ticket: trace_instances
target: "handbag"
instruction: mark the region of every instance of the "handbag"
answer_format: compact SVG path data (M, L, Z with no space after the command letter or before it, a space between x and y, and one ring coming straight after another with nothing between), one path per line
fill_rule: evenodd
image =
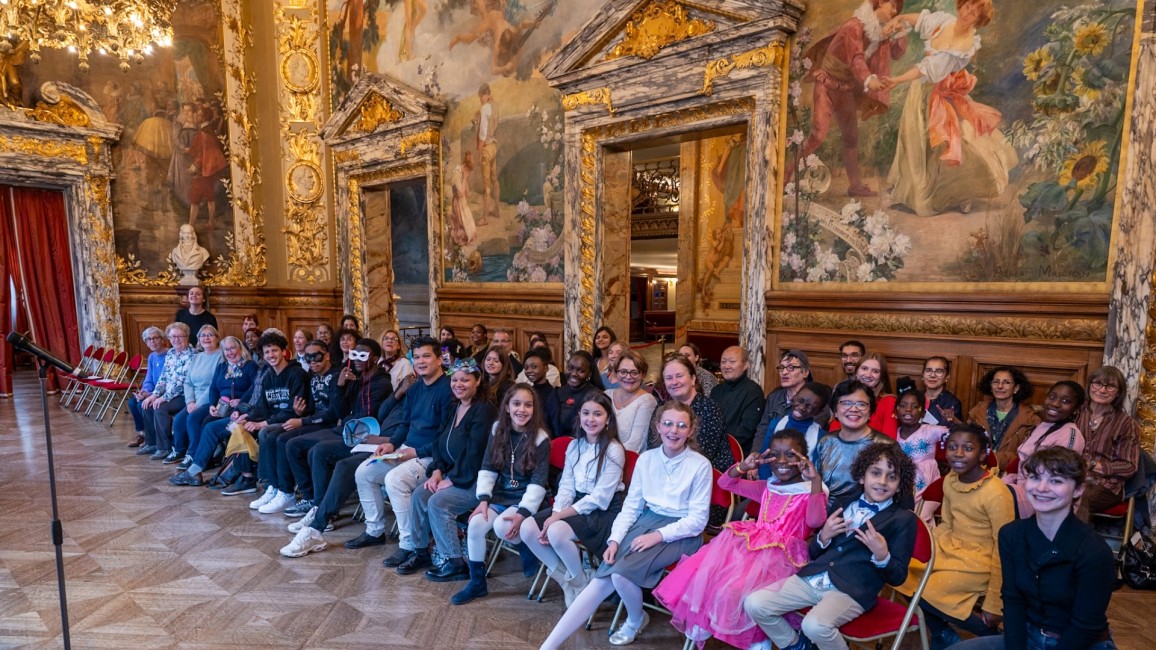
M1122 573L1124 582L1133 589L1144 590L1156 590L1156 542L1140 533L1136 532L1124 547Z

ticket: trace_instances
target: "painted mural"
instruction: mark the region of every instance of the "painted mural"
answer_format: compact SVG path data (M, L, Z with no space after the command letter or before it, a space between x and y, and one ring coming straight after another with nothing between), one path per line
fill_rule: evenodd
M447 102L449 109L443 129L445 279L450 282L561 282L563 277L562 230L562 112L559 96L536 70L601 4L600 0L402 0L326 0L335 106L363 70L384 72Z
M214 257L228 255L226 235L233 232L233 218L225 183L229 174L227 149L224 144L228 121L223 108L225 82L220 59L221 36L218 8L216 0L180 0L173 15L174 41L172 48L160 48L128 72L120 72L116 58L93 56L89 73L79 73L74 55L56 50L45 50L40 64L25 64L20 70L26 95L25 103L34 102L33 93L46 80L66 81L85 90L98 101L108 119L124 126L120 142L113 150L114 179L112 199L117 253L129 261L140 261L140 268L151 274L169 269L169 254L177 244L181 224L193 224L200 244Z
M982 0L832 0L812 4L792 47L783 214L779 252L781 282L949 282L1070 283L1105 281L1110 257L1117 183L1122 154L1127 93L1134 42L1136 0L1013 2Z
M745 202L747 142L744 133L701 140L697 165L697 217L696 230L695 317L705 319L736 317L741 302L743 238L745 223Z

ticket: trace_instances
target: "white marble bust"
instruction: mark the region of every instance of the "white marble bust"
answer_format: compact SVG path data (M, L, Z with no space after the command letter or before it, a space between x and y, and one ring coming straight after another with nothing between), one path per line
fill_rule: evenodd
M194 228L187 223L180 226L178 245L170 252L170 257L178 269L184 274L180 281L180 285L195 285L199 283L195 275L197 271L201 269L209 257L209 251L198 244Z

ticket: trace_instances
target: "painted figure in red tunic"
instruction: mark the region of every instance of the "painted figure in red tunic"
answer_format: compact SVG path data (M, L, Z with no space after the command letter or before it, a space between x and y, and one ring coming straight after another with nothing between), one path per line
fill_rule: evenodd
M852 17L831 34L815 43L805 54L812 62L811 74L814 81L812 129L802 148L800 158L804 159L815 152L827 137L833 117L841 132L843 160L849 183L848 196L875 196L875 192L863 183L859 167L858 148L859 121L869 119L886 111L890 103L888 81L891 69L891 61L902 57L907 47L906 31L895 24L888 24L902 8L904 0L865 0ZM788 182L795 170L788 168Z

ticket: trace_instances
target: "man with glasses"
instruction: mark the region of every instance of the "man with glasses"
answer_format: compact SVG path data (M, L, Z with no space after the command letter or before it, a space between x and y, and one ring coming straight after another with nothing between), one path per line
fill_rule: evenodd
M932 356L925 361L922 375L925 395L926 399L924 421L934 425L948 426L962 420L963 415L961 401L945 388L947 380L950 375L951 365L949 360L942 356Z
M493 332L490 347L500 348L509 355L510 363L515 375L521 373L523 365L516 352L512 350L512 336L508 329L501 328L496 328Z
M780 386L771 392L767 397L760 420L754 431L753 440L762 440L770 423L779 419L790 411L795 394L802 388L804 384L812 379L809 367L809 357L800 349L790 349L781 354L776 370L779 376Z
M725 415L727 432L736 438L745 453L750 453L756 429L764 411L764 400L762 388L746 374L749 367L749 355L744 348L737 346L730 346L722 354L720 360L720 369L723 379L712 392L711 397L718 404Z
M840 363L843 370L846 376L845 379L851 379L855 378L856 368L859 362L866 353L866 347L862 342L855 340L848 340L840 345L839 349Z
M326 347L321 341L313 341L306 346L303 356L309 367L309 398L299 397L294 400L294 411L297 415L278 425L270 425L261 430L258 438L260 463L258 467L258 478L268 484L262 496L250 503L250 508L264 514L276 513L295 503L294 494L296 483L288 463L286 448L288 442L294 438L316 431L330 429L336 425L342 410L342 392L345 387L339 385L338 375L346 372L353 373L348 367L333 367Z

